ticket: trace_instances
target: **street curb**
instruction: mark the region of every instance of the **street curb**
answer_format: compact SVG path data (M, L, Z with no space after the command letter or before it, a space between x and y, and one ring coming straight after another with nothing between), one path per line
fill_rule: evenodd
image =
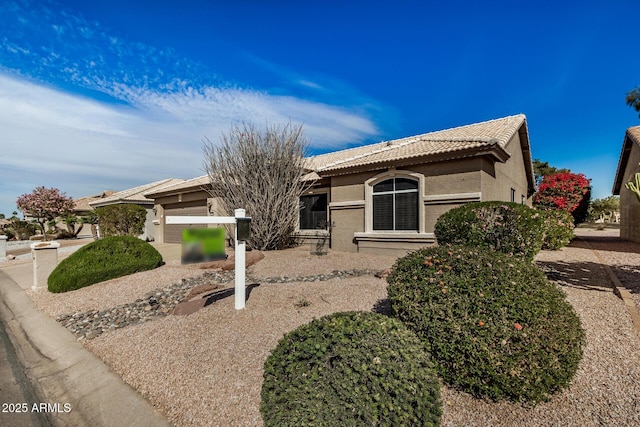
M49 404L49 416L55 426L102 426L107 427L133 426L150 427L171 425L154 408L151 404L125 383L98 358L82 346L71 333L55 321L36 309L31 300L15 281L0 269L0 317L4 323L17 354L24 367L26 375L33 385L41 402L27 402ZM70 411L65 411L64 403L71 405Z
M636 305L630 293L624 286L607 263L601 256L598 251L592 248L585 239L580 238L587 248L593 252L600 263L604 268L613 284L613 288L614 294L620 298L629 312L634 327L636 332L640 333L640 314L637 309Z

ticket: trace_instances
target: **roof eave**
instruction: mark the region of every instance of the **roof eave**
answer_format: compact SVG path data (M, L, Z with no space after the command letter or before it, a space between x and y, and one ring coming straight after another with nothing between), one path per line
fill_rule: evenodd
M476 147L453 151L448 152L402 158L403 159L386 160L344 168L325 169L317 172L321 178L333 176L344 175L385 169L392 165L395 166L408 166L418 164L433 163L454 160L478 157L488 157L494 161L504 163L511 155L502 147L498 143L488 146Z
M102 207L110 205L121 204L128 204L149 205L153 205L155 200L145 200L147 201L139 200L116 199L118 200L103 201L103 200L97 203L90 203L90 206L94 208Z
M622 182L624 178L624 171L629 158L632 147L633 141L631 137L629 136L629 132L627 131L624 139L621 152L613 186L612 191L612 195L619 195L622 187Z

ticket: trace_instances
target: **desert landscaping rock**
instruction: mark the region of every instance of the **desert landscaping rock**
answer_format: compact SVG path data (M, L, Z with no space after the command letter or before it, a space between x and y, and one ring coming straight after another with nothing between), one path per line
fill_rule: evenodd
M245 310L236 310L228 298L187 316L157 315L165 301L159 293L184 279L190 283L183 291L186 296L188 286L196 286L203 270L170 265L108 283L97 284L68 294L30 293L39 308L53 317L66 313L104 312L137 301L143 307L153 307L146 299L154 295L160 308L149 308L148 320L120 328L105 322L107 331L80 341L158 409L175 426L261 426L262 422L259 410L264 361L284 334L316 318L339 311L379 309L386 306L386 281L372 275L392 266L395 257L330 252L322 257L312 256L306 250L265 252L265 259L247 270L249 287L255 278L271 278L251 290ZM531 407L509 403L484 401L446 387L442 388L443 426L506 426L511 427L584 426L640 426L640 335L635 331L623 302L613 293L606 273L591 250L578 241L559 251L543 251L536 260L565 292L585 327L587 342L583 358L571 385L548 402ZM639 265L624 261L625 253L608 246L625 265ZM231 272L222 287L233 287ZM352 272L367 270L372 274L359 275ZM622 245L625 241L615 240L613 244Z
M80 339L92 340L104 333L128 326L138 324L171 314L184 315L191 314L206 305L204 298L200 301L189 301L196 296L204 294L206 299L209 290L223 288L235 279L232 271L217 271L213 272L205 272L202 276L183 280L179 283L153 291L143 298L128 304L124 304L105 310L95 310L59 315L55 319ZM255 284L262 283L277 284L281 283L308 282L318 282L336 279L344 279L369 275L380 275L380 271L366 270L333 271L330 273L311 276L256 278L248 276L246 282Z

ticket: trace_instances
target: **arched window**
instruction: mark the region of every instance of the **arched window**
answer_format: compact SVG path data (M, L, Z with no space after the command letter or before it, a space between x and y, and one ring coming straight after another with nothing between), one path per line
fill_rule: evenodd
M418 215L418 181L408 178L398 177L388 179L375 184L372 189L373 209L373 230L402 230L417 231L419 222Z

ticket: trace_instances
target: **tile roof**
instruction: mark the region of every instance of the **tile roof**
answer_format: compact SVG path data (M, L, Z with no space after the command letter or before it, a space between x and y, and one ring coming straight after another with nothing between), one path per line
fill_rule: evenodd
M623 175L626 169L631 149L634 144L640 148L640 126L635 126L627 129L623 143L621 152L612 190L612 194L619 195L623 184L624 177Z
M157 197L162 194L175 193L184 190L184 192L192 191L196 191L201 189L209 184L210 180L208 175L205 175L189 179L166 186L152 189L146 192L142 195L153 198Z
M395 140L382 142L320 155L307 158L308 169L320 172L331 171L359 166L446 153L491 146L497 143L504 149L507 143L526 121L526 117L522 114L507 117L424 134Z
M635 126L637 127L630 127L627 131L627 135L638 145L640 145L640 126Z
M144 193L148 192L154 189L158 189L185 181L180 179L169 178L118 192L108 197L100 199L95 201L89 202L89 206L96 207L122 203L129 203L152 204L154 200L144 196Z
M88 204L91 202L96 201L108 197L116 193L115 191L105 190L101 194L89 196L78 198L74 200L74 211L89 211L94 208Z

